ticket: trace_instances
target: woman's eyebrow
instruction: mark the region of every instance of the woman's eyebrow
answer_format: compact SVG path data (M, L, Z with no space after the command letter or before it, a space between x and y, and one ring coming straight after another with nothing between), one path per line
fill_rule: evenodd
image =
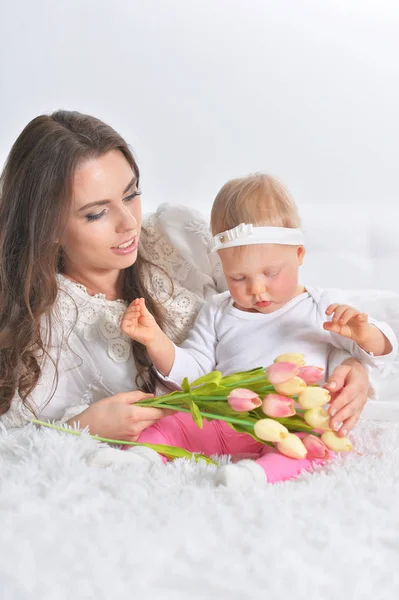
M110 200L105 199L103 200L99 200L88 203L81 207L78 212L80 212L91 207L99 205L105 205L110 203ZM136 185L137 179L134 175L132 179L126 187L123 192L123 194L127 193L129 189L131 189L135 183Z
M137 179L136 176L133 176L132 180L130 182L125 189L124 188L123 194L127 193L130 188L137 183Z

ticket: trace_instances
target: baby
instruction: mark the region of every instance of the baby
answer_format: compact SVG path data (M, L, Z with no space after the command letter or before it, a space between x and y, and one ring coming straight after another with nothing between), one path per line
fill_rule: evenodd
M388 324L380 323L324 290L299 283L298 272L305 258L304 241L296 206L280 183L268 175L255 175L230 181L221 189L214 202L211 215L213 250L219 254L229 291L213 297L202 309L186 341L178 348L159 327L141 299L133 301L122 319L121 329L132 339L145 345L156 369L165 382L171 381L180 383L185 376L191 381L215 369L221 371L223 375L271 364L277 355L292 352L304 353L307 364L321 367L328 373L328 358L332 347L344 349L361 362L384 373L389 371L397 351L397 339ZM274 482L291 478L320 461L307 459L297 460L286 457L257 442L250 435L237 433L221 421L205 422L202 431L194 424L189 414L178 413L161 421L143 432L138 441L180 446L192 451L201 451L207 454L256 454L257 460L246 459L220 468L217 475L220 483Z

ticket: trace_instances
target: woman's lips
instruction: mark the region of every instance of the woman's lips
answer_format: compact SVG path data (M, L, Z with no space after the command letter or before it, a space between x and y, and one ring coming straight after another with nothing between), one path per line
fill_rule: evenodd
M112 247L111 249L115 254L122 255L126 255L134 252L137 248L138 244L138 240L137 236L132 239L131 243L127 246L122 248L120 246L118 247Z

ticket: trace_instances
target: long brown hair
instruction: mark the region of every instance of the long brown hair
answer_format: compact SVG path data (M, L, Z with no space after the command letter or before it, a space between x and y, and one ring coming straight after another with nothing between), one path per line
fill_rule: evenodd
M51 334L51 313L58 291L56 275L60 268L60 248L57 243L58 235L66 221L72 197L72 181L75 170L81 161L100 156L112 150L119 150L125 157L139 182L139 169L127 144L119 134L100 120L77 112L58 111L50 115L42 115L32 120L21 133L12 147L0 179L0 415L10 408L12 400L17 391L26 406L30 407L29 396L37 384L41 373L42 359L46 357L48 340L43 337L43 318L47 320ZM163 327L166 318L164 310L149 294L144 284L143 267L149 264L139 253L136 262L124 271L122 286L123 299L129 302L137 297L144 297L150 311ZM132 349L138 375L136 382L144 391L154 391L156 379L145 347L135 342Z

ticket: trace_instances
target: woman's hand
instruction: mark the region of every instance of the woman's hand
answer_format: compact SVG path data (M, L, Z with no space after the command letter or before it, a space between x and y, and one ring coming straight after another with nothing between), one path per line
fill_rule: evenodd
M339 437L346 436L354 426L358 420L367 401L370 384L366 370L360 362L355 359L351 358L344 361L344 363L335 369L324 387L331 393L331 403L329 408L329 412L331 416L330 423L331 428L335 430L342 424L338 432Z
M140 433L155 423L164 416L166 416L171 413L162 409L140 406L135 406L135 403L142 399L154 397L152 394L146 394L140 391L134 391L130 392L123 392L96 402L83 412L67 421L69 425L79 422L81 428L88 426L91 434L111 439L130 441L135 441L139 438Z

